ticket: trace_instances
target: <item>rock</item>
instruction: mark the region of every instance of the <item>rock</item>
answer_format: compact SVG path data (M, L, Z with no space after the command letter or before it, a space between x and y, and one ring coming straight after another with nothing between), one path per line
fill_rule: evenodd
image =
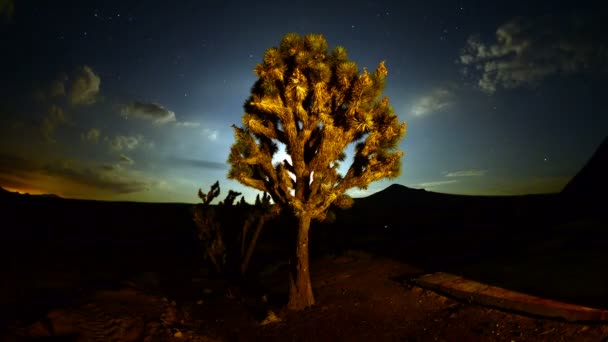
M269 310L267 316L260 324L261 326L266 325L272 323L279 322L283 321L271 310Z

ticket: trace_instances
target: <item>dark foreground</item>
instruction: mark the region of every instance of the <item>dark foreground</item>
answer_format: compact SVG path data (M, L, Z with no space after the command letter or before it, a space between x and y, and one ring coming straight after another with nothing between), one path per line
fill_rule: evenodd
M184 292L175 302L164 301L161 295L144 294L131 288L101 292L81 299L78 305L49 312L47 319L26 323L13 322L2 340L25 340L25 336L47 340L51 335L68 336L80 341L95 340L144 341L287 341L466 341L602 341L608 339L608 325L589 323L570 323L505 312L449 298L410 284L406 279L419 274L420 270L397 261L360 252L348 252L342 256L320 258L313 263L313 281L318 304L310 309L298 314L282 313L277 305L284 295L280 268L263 279L267 291L255 295L228 288L222 283L199 278L179 285ZM278 314L280 321L262 324L270 310Z
M465 276L484 283L534 295L591 307L608 308L608 265L606 217L568 210L556 196L530 196L518 198L470 198L410 192L395 187L377 199L359 201L352 211L338 212L336 223L314 225L311 236L313 285L318 305L298 314L281 311L286 299L287 282L285 257L290 249L282 223L271 224L263 233L246 281L231 282L214 275L203 259L193 229L190 205L88 202L46 198L2 198L3 236L1 249L0 336L1 341L41 340L114 341L216 340L231 341L271 340L282 341L432 340L599 341L608 339L608 326L595 322L572 323L502 311L446 297L413 285L409 280L422 274L442 271Z

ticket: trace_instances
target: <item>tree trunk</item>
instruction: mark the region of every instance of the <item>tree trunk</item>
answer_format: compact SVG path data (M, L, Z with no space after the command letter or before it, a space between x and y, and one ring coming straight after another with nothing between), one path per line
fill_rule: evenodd
M287 306L289 310L299 311L315 304L314 296L312 290L309 268L309 248L308 244L310 223L312 217L302 214L297 218L298 226L296 246L295 260L292 260L289 288L289 300Z
M247 269L260 234L269 214L262 214L258 219L257 223L256 228L250 241L246 249L246 254L244 254L241 265L241 275L244 276ZM243 241L245 241L245 234L243 237Z

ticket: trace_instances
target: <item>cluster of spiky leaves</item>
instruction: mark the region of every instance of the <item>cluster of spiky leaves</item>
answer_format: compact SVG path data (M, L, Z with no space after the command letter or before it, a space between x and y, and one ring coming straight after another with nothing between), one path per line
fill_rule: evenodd
M220 192L219 181L214 183L208 193L203 192L199 188L198 195L202 202L194 207L194 212L193 219L196 225L198 238L203 244L205 251L206 257L209 258L218 273L222 273L226 260L226 248L220 222L214 209L211 205L212 201L219 196Z
M270 201L270 196L265 193L260 201L259 194L254 206L250 206L241 197L241 201L235 204L236 199L242 194L230 189L225 199L216 206L211 205L212 201L220 195L219 181L213 184L206 194L199 188L198 195L202 202L196 205L194 209L193 219L196 225L198 238L202 242L205 254L211 262L218 273L236 273L237 271L229 268L239 268L241 275L245 273L262 229L267 220L274 217L276 213ZM252 226L256 229L251 230Z
M360 73L356 64L349 60L345 48L339 46L329 53L327 42L322 35L310 34L302 37L293 33L284 36L279 46L266 50L263 61L254 68L258 78L244 106L243 127L233 126L236 140L232 147L228 161L231 165L228 177L256 189L269 193L275 203L293 210L296 214L305 213L316 219L324 219L327 210L332 203L340 207L349 207L353 202L344 192L353 187L366 188L369 183L384 178L393 178L399 176L402 152L397 150L398 144L405 134L405 123L400 123L387 98L380 98L388 71L382 61L371 75L365 69ZM339 174L338 169L345 158L344 151L350 143L356 143L353 161L345 174ZM273 164L272 158L278 151L278 143L284 144L292 162L286 160Z

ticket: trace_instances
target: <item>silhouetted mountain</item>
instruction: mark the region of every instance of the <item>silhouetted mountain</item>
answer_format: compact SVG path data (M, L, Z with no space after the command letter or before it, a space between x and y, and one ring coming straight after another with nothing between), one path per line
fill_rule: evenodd
M608 192L608 137L606 137L602 143L580 172L566 185L562 192L564 194L568 196L582 197L595 196L605 196Z
M581 170L564 188L561 193L563 209L569 212L571 217L594 216L607 216L605 209L606 197L608 194L608 137L606 137L602 143L590 159Z
M395 228L400 227L410 232L414 230L424 231L430 228L437 229L459 230L472 228L474 225L484 230L491 226L520 226L524 220L528 223L545 222L547 216L555 212L554 207L558 194L511 196L474 196L438 193L421 189L414 189L398 184L393 184L385 189L364 198L356 198L352 210L339 212L346 225L359 227L363 229L373 229L391 227ZM559 219L553 214L553 219Z
M34 195L27 193L23 194L16 192L12 192L8 190L1 187L0 188L0 196L31 196L39 198L61 198L60 196L53 194L40 194Z
M423 189L415 189L399 184L392 184L386 188L366 197L355 199L355 203L359 205L372 206L401 206L409 202L418 202L422 200L447 196L452 196L438 193L428 192Z

